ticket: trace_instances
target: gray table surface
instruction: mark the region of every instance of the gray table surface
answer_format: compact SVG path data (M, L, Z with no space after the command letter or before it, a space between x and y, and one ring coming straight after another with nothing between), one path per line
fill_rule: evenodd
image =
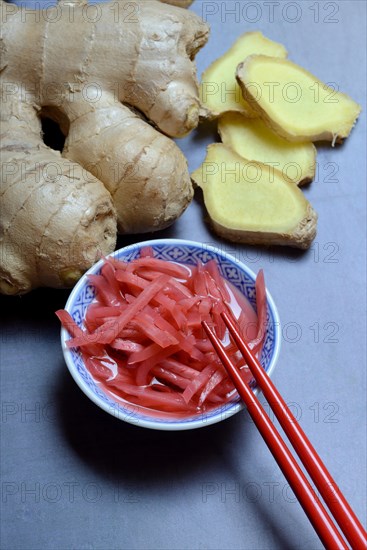
M127 425L102 412L83 395L67 371L59 343L59 327L53 311L64 305L69 292L41 290L20 298L1 298L1 549L258 549L318 549L322 546L246 412L215 426L186 433L160 433ZM230 244L217 239L208 226L199 195L175 226L155 236L181 237L220 245L256 270L264 268L268 286L278 306L283 327L281 355L273 378L360 518L366 523L366 109L366 1L234 2L197 0L191 8L199 14L206 14L211 27L211 40L197 58L199 73L228 48L243 31L261 30L264 34L287 45L291 58L324 80L336 83L365 108L349 139L340 147L319 146L317 180L304 191L319 213L318 236L307 254L287 249L270 250ZM216 140L215 126L200 129L179 142L193 170L204 158L206 144ZM236 3L241 9L239 18L228 12ZM120 245L138 240L124 237Z

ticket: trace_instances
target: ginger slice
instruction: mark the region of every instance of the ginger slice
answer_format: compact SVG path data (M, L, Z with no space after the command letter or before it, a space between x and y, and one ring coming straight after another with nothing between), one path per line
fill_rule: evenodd
M231 48L220 58L213 62L203 74L200 89L200 97L202 105L201 117L211 119L216 117L223 113L230 111L237 111L251 117L257 117L257 114L243 97L241 90L236 80L235 76L237 65L241 62L248 56L254 54L262 54L277 57L287 57L287 52L284 46L267 38L260 32L248 32L238 38Z
M291 182L284 179L281 173L262 163L248 161L222 144L213 144L208 147L206 160L191 176L194 182L202 188L206 207L214 229L217 234L232 241L253 244L272 244L287 245L305 249L309 247L316 234L317 215L299 188Z
M322 82L306 70L288 60L262 55L254 55L247 58L237 69L237 79L242 89L244 96L266 124L280 135L293 142L316 141L324 140L331 141L333 145L347 137L354 125L361 111L361 107L345 94L336 91Z
M312 181L315 175L316 163L316 148L311 142L297 143L292 143L277 135L264 124L260 118L254 119L249 119L238 113L226 113L219 118L218 128L223 144L229 147L241 156L252 161L257 161L272 166L281 172L285 178L300 186Z

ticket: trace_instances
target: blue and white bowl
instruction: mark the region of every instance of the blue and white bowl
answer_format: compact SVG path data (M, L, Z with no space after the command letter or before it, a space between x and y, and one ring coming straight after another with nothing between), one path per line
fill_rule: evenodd
M61 342L66 363L73 378L85 394L96 404L104 410L119 419L137 426L154 429L175 431L204 427L221 421L235 414L244 408L242 401L238 400L219 407L208 412L184 419L170 418L158 418L149 414L149 409L133 404L123 403L104 392L103 388L91 376L85 366L80 352L76 349L70 349L66 348L66 342L70 337L66 329L61 329ZM256 309L255 292L255 274L244 264L218 248L202 243L176 239L158 239L143 242L128 246L115 252L111 256L126 261L132 260L139 256L141 248L148 246L152 247L157 258L193 265L199 260L204 263L211 259L215 259L223 276L240 290ZM267 290L268 318L267 329L263 348L260 360L267 373L271 375L276 363L279 353L281 340L279 319L277 309L269 292ZM94 288L87 278L88 274L97 274L103 264L103 259L96 264L81 278L72 291L65 307L79 326L83 328L83 321L87 307L94 299Z

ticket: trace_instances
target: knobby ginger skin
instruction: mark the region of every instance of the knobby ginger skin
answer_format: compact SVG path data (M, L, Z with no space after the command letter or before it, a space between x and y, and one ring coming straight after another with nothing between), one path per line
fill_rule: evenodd
M121 232L135 233L159 230L171 224L190 203L193 193L186 160L170 137L182 137L196 127L199 117L198 86L193 58L208 38L208 28L195 13L167 4L188 5L187 1L175 0L166 4L153 0L120 1L90 6L83 0L60 0L57 6L41 11L24 10L0 0L1 18L1 151L2 173L1 190L2 212L0 242L0 292L11 294L23 293L39 286L71 286L96 259L114 250L117 229ZM67 138L62 156L43 144L39 114L44 114L58 122Z
M98 258L114 250L116 239L116 215L110 194L99 180L87 172L78 164L61 157L60 153L45 146L40 138L41 126L35 110L29 105L12 102L12 109L9 113L9 102L5 102L7 119L1 121L3 135L1 149L2 171L1 193L0 292L7 294L25 293L35 286L70 287Z
M187 8L192 4L193 0L160 0L163 1L165 3L170 4L183 8Z

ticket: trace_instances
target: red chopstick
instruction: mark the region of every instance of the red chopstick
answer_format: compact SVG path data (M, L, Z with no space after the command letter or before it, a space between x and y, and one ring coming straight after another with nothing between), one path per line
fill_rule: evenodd
M252 373L297 453L319 492L324 499L340 528L354 550L365 550L367 546L367 535L362 526L294 417L272 382L242 337L235 323L227 313L222 313L222 317L239 349L245 358ZM344 540L301 469L249 386L243 380L238 370L227 356L226 351L221 342L207 323L203 322L203 326L228 373L267 445L275 458L325 547L331 549L348 548Z

